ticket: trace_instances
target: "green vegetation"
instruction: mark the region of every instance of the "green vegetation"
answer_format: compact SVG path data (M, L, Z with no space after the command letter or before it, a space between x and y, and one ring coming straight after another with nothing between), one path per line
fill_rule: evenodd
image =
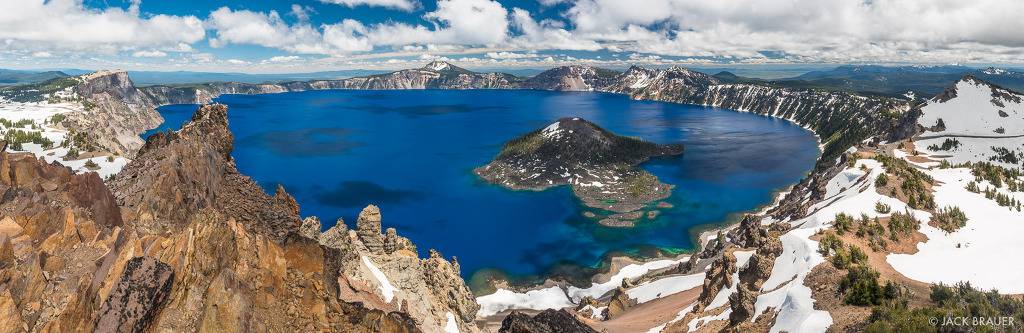
M887 185L888 183L888 177L886 173L882 173L876 178L875 183L876 187L883 187Z
M1012 332L1019 331L1021 323L1024 323L1024 301L992 291L985 292L975 289L965 281L952 286L932 285L929 297L929 303L921 307L911 308L906 295L901 294L893 301L885 302L874 308L863 331L872 333L891 332ZM957 317L1000 318L1013 319L1013 326L990 326L986 325L956 326L962 323L939 325L932 322L942 323L944 318L959 318Z
M875 211L878 213L883 214L887 214L891 211L891 207L889 205L885 204L880 201L877 201L875 207Z
M544 143L539 131L536 131L514 139L505 144L502 150L498 155L498 159L513 156L527 154L535 151Z
M1011 150L1004 147L998 147L992 146L991 149L997 154L989 158L989 160L994 161L1006 163L1015 165L1020 163L1023 158L1024 160L1024 154L1017 152Z
M907 203L911 208L918 209L930 210L935 208L934 198L926 185L931 185L934 181L930 176L910 165L905 160L882 154L875 155L875 159L881 162L887 173L891 174L901 181L900 186L893 189L892 195L898 195L900 191L907 197Z
M849 305L864 306L880 305L889 300L895 299L899 294L899 289L893 282L888 282L883 286L878 282L879 273L867 266L860 265L850 267L847 274L839 283L839 291L844 294L844 302Z
M1024 190L1024 181L1019 180L1022 175L1021 170L1016 168L1012 169L1002 167L989 162L968 163L959 164L958 167L966 167L971 169L971 173L975 178L975 182L987 181L997 188L1002 188L1005 184L1010 192L1016 192Z
M1016 209L1017 211L1021 211L1022 203L1015 198L1010 196L995 189L990 188L986 187L984 194L986 199L993 200L1000 206L1008 207L1012 209Z
M91 160L87 160L84 165L87 169L93 170L97 170L100 168L99 165L90 159Z
M34 125L33 121L29 119L23 119L13 122L5 118L0 118L0 125L2 125L6 128L10 129L11 128L22 128Z
M971 169L971 173L976 178L966 186L967 190L974 193L983 193L987 199L993 200L999 205L1020 211L1024 208L1024 204L1015 198L998 190L1005 186L1008 191L1013 192L1017 192L1024 191L1024 181L1020 180L1022 175L1021 170L1016 168L1012 169L1006 168L987 162L968 163L959 164L959 167L966 167ZM983 191L978 184L984 181L990 182L991 186L986 186Z
M972 181L968 183L965 188L966 189L970 192L975 193L980 193L980 190L978 186L978 183L974 181Z
M867 238L872 251L878 252L884 250L888 244L887 240L883 237L885 230L877 217L873 218L868 218L866 215L862 215L857 224L857 228L855 235L860 238Z
M61 77L37 83L7 87L0 91L0 95L9 101L18 102L40 102L44 101L51 102L61 102L62 100L52 95L56 92L61 91L79 84L80 80L74 77Z
M818 252L824 256L828 257L835 267L842 269L847 269L855 265L860 265L866 263L868 258L866 253L858 247L852 244L848 246L832 231L826 231L819 243Z
M87 133L83 132L77 132L71 129L62 144L62 147L69 148L76 148L81 149L85 151L94 151L98 150L96 145L91 137Z
M862 249L854 245L845 245L833 231L826 231L819 242L819 253L827 257L836 268L848 271L839 284L839 292L843 294L845 303L860 306L881 305L883 301L895 298L899 290L893 283L887 283L884 287L878 283L878 273L867 266L868 256Z
M835 254L830 257L830 259L837 268L844 269L848 269L852 267L866 263L867 259L866 253L858 247L851 245L847 248L840 248L836 250Z
M941 169L948 169L953 167L953 166L948 160L944 159L943 159L939 161L939 166L937 166Z
M844 246L844 244L833 231L826 231L819 242L818 247L818 252L823 256L828 256L835 252L835 250Z
M953 150L961 146L961 142L954 138L946 138L941 145L933 144L927 147L930 151L948 151Z
M834 228L839 235L843 235L847 231L851 230L854 222L854 218L844 213L840 213L835 216L835 220L833 224Z
M646 192L655 187L659 182L655 176L647 172L640 172L637 176L626 179L626 187L627 193L634 197L639 197L647 194Z
M953 232L965 226L967 221L967 216L957 207L954 206L950 207L945 207L938 210L934 216L934 220L939 228L948 233Z
M920 222L916 220L910 212L900 213L902 212L895 212L890 216L889 225L888 223L889 229L890 239L895 242L899 240L901 236L907 236L920 228Z
M66 119L66 115L64 114L56 114L52 116L51 116L48 121L51 124L60 124Z
M40 145L44 149L49 149L53 147L54 143L49 139L42 136L41 132L35 131L25 131L16 129L12 129L5 132L3 138L8 143L10 148L16 150L22 150L25 143L32 143Z

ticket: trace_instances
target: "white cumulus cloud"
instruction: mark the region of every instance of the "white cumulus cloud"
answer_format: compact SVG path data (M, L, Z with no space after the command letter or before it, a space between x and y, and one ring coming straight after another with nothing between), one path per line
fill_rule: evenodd
M279 63L288 62L292 62L297 61L301 59L301 57L297 56L275 56L268 59L267 60L268 62Z
M138 1L134 1L128 9L114 7L98 10L84 7L82 0L0 0L0 40L6 40L14 46L29 49L46 49L93 50L114 51L125 48L158 47L174 46L182 43L189 44L202 40L206 35L201 20L193 16L153 15L143 15L139 13Z
M141 51L137 51L132 54L133 57L154 58L157 58L166 57L167 53L157 50L143 50Z
M412 0L320 0L321 2L335 4L344 5L350 7L363 6L361 5L370 6L377 6L397 9L411 12L419 7L419 2Z

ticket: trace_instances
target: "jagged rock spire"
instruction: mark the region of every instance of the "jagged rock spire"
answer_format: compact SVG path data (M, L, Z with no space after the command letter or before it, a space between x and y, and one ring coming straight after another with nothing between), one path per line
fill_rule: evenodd
M356 231L359 238L368 249L374 253L383 253L384 238L381 232L381 214L379 208L374 205L369 205L360 212L356 222Z

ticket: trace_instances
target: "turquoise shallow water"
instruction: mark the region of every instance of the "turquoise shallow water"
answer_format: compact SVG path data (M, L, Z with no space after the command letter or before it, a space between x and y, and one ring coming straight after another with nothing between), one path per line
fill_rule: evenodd
M352 226L360 209L370 203L381 207L384 227L393 227L420 247L421 256L431 247L459 259L464 277L496 270L520 278L562 274L597 265L610 253L642 254L654 248L681 250L691 249L694 228L723 222L737 214L770 202L774 191L796 182L812 168L818 153L814 134L785 121L747 113L696 106L633 100L614 94L489 90L418 90L410 91L321 91L260 95L226 95L216 100L229 106L229 122L236 139L234 155L240 171L254 178L270 192L280 182L300 202L302 216L318 215L328 227L339 216ZM582 117L621 135L637 136L659 143L683 142L687 147L684 156L654 160L642 166L677 188L669 201L676 206L656 219L631 229L605 228L581 216L583 208L566 187L540 192L507 190L481 182L471 170L488 162L507 140L548 124L561 117ZM194 112L195 105L170 105L159 109L167 121L158 130L179 127Z

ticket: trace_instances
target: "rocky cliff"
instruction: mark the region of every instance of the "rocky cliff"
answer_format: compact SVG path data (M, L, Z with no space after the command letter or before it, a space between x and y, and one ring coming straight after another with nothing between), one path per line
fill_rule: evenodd
M620 73L610 70L587 66L573 65L551 69L540 73L522 82L521 88L543 90L568 91L586 91L599 90L614 83L615 78Z
M166 85L146 87L142 88L153 102L159 105L170 104L206 104L222 94L251 94L333 89L373 89L384 90L407 89L513 89L518 88L522 80L514 75L502 73L478 73L441 61L434 61L421 68L407 69L384 74L334 80L319 80L256 84L231 82L221 82L187 85Z
M94 173L76 175L63 166L45 163L28 153L9 154L0 150L0 241L0 310L4 328L16 331L261 331L438 332L444 327L456 327L463 332L478 331L472 321L477 307L459 274L458 263L448 261L432 250L428 259L420 259L415 246L392 230L380 233L381 212L372 206L361 212L356 230L348 230L343 220L325 232L302 232L298 206L282 188L271 197L250 179L238 173L230 157L232 143L224 105L203 106L180 131L154 136L108 188Z
M139 138L139 133L157 126L164 121L155 109L158 104L151 100L148 95L136 88L125 71L101 71L78 77L79 83L73 87L73 91L84 107L82 111L69 113L63 125L69 129L72 138L80 133L79 145L92 147L96 150L105 151L120 155L129 155L140 148L144 142ZM85 151L93 149L81 149Z

